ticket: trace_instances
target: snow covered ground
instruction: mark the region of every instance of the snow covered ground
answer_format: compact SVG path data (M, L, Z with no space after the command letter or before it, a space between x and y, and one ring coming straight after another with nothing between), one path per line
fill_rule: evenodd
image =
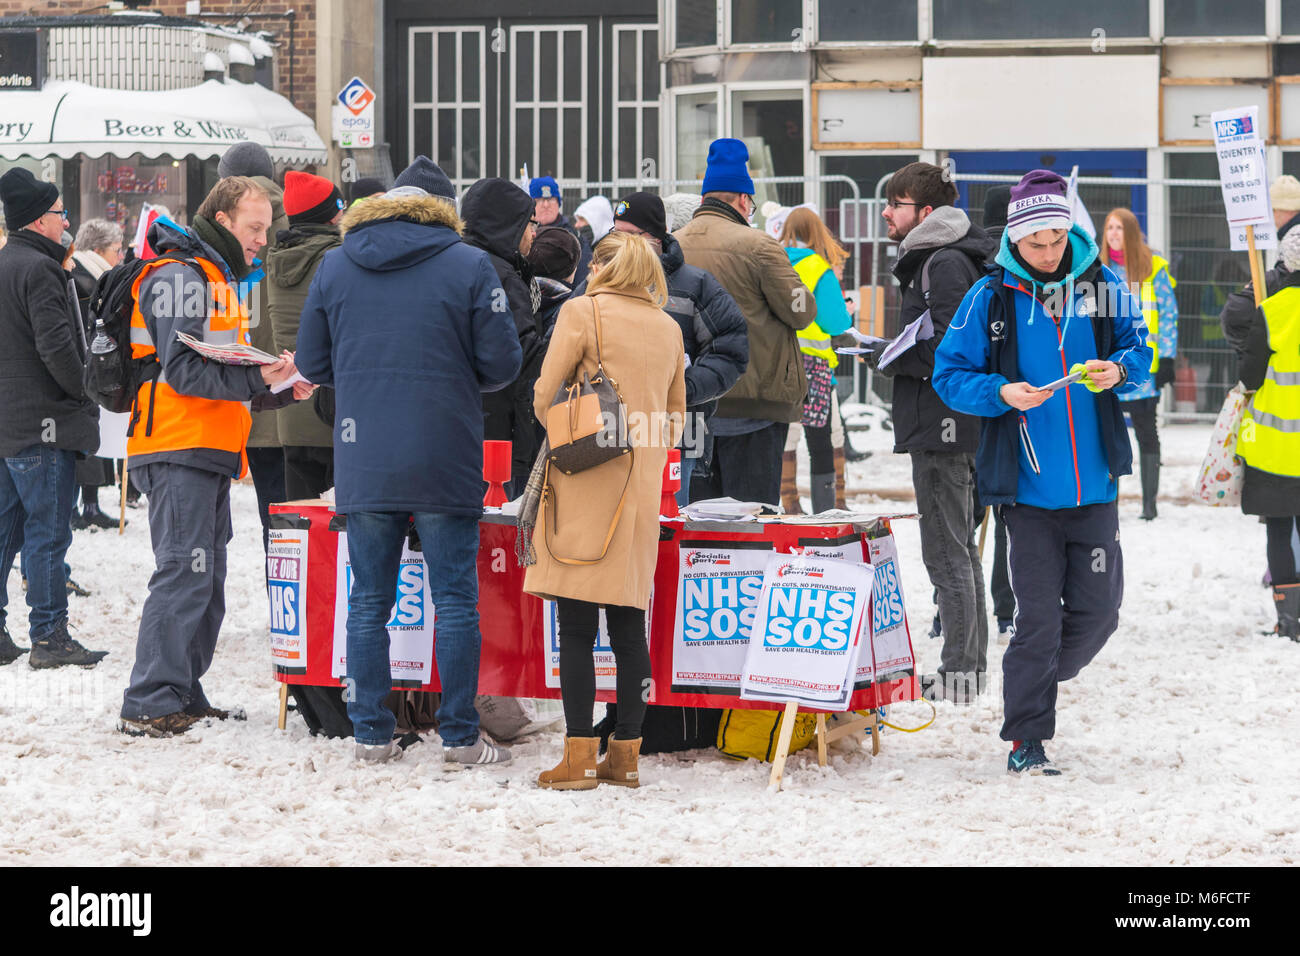
M32 672L24 659L0 671L0 864L417 864L606 863L1214 864L1271 865L1300 863L1300 772L1291 750L1300 733L1300 645L1259 633L1273 624L1271 601L1260 581L1264 568L1264 528L1236 511L1183 504L1207 441L1208 425L1164 428L1164 497L1156 523L1138 521L1136 499L1120 501L1127 588L1120 629L1091 667L1061 688L1058 732L1048 754L1070 772L1062 778L1009 779L1004 770L1008 746L999 740L1001 646L989 646L993 690L972 708L941 704L933 727L916 734L885 731L880 754L835 755L824 770L809 750L790 758L784 793L767 793L768 765L732 762L712 751L642 759L642 789L559 794L535 789L534 775L559 759L561 733L538 734L515 746L515 765L496 772L443 774L436 737L389 766L357 766L350 741L313 739L295 717L286 733L275 730L277 689L271 677L254 490L237 485L226 626L205 686L216 706L245 706L248 722L201 727L171 740L128 739L114 731L151 564L145 512L134 511L126 534L77 532L70 556L76 578L94 594L71 602L75 637L112 653L97 669ZM914 522L897 526L914 645L924 671L938 665L939 645L925 637L933 609ZM907 458L889 454L889 435L877 430L854 439L877 454L851 469L851 488L896 488L910 484ZM25 614L16 572L10 582L10 629L24 642ZM890 720L915 727L930 715L927 704L893 707ZM911 506L858 495L859 503L882 508Z

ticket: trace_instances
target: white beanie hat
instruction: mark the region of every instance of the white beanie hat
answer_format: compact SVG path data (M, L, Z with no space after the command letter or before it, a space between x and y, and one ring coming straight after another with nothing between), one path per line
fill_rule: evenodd
M1288 270L1294 272L1300 270L1300 229L1293 229L1289 231L1280 244L1279 251L1279 257Z
M1270 188L1270 196L1271 208L1282 211L1300 211L1300 182L1294 175L1279 175Z

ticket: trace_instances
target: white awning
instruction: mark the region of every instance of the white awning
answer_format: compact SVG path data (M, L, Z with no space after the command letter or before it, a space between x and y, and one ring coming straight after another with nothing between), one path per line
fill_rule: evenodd
M102 156L106 154L210 158L221 156L233 143L250 140L265 146L275 161L291 164L324 164L327 160L326 145L317 133L313 121L282 96L259 85L209 80L195 87L161 91L126 91L105 89L71 81L51 81L39 92L0 92L0 158Z

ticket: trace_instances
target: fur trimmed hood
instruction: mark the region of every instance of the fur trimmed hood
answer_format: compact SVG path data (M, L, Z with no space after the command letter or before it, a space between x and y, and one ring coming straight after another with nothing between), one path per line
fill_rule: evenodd
M398 197L377 197L361 201L349 209L340 223L344 253L356 264L367 270L385 272L405 269L422 262L461 242L460 234L465 228L451 201L431 196L402 196Z
M351 230L364 225L389 220L399 220L425 225L441 225L452 229L459 235L463 234L465 226L451 201L435 196L405 196L394 198L378 196L354 204L344 215L338 227L345 237Z

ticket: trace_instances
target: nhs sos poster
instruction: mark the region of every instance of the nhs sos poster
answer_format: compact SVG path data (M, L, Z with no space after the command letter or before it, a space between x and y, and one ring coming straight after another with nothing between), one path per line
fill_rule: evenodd
M273 663L278 673L305 674L307 669L307 642L305 597L307 584L308 533L306 529L292 528L270 528L268 534L267 559L267 581L270 606L270 634Z
M387 625L390 642L389 655L393 687L418 688L432 680L435 630L435 611L428 585L428 570L421 553L411 551L408 544L404 542L399 567L397 586ZM331 676L341 679L346 676L348 605L354 581L348 553L346 532L338 535L335 621L331 665Z

